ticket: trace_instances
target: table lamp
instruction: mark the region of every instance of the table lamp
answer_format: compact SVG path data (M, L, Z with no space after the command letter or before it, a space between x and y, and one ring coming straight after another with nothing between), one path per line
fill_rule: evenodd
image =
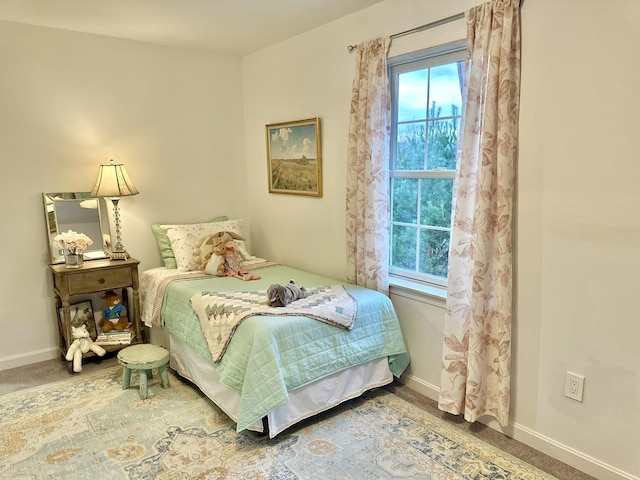
M129 177L123 164L116 164L112 158L109 165L101 164L96 183L91 193L92 197L103 197L110 198L114 207L114 215L116 235L116 243L112 250L111 256L111 260L125 260L131 257L124 248L121 242L121 238L119 208L118 204L121 197L135 195L139 193Z

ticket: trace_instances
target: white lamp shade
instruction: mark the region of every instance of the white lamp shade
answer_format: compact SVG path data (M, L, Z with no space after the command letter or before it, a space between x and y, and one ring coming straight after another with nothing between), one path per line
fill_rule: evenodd
M116 164L111 159L111 164L105 165L101 165L98 175L96 183L91 193L92 197L118 197L135 195L139 193L129 177L123 164Z

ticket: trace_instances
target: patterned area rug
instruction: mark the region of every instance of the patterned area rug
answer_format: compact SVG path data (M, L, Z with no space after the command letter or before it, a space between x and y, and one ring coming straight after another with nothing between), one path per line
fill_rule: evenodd
M478 440L382 389L377 389L287 430L274 439L248 432L236 433L235 426L226 415L190 384L170 373L171 389L162 389L157 374L149 383L149 399L141 401L137 389L137 372L133 374L131 389L122 390L122 368L117 366L94 373L75 375L68 380L0 396L0 479L287 479L420 479L443 480L468 479L550 479L554 478L515 458Z

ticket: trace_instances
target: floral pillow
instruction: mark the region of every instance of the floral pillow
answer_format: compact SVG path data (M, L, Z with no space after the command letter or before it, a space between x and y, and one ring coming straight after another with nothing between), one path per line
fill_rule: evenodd
M238 219L217 222L186 225L162 225L161 227L166 233L169 239L175 258L178 270L183 271L191 271L203 269L204 265L198 261L200 254L200 247L205 239L207 237L223 231L233 232L242 235L241 227L243 222ZM239 250L248 257L249 255L243 241L237 242Z
M172 225L163 225L156 223L152 225L152 230L157 241L161 256L166 268L173 269L177 268L177 265L170 241L163 227L167 227ZM227 216L218 216L207 223L211 223L229 220Z

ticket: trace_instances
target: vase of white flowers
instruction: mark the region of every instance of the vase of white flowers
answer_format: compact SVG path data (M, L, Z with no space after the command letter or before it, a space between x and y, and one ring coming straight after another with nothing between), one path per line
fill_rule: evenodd
M54 237L54 243L56 247L64 257L66 266L68 268L81 268L83 265L83 253L93 242L88 236L82 233L78 233L70 229L69 231L59 234Z
M84 261L82 253L64 253L65 265L67 269L76 268L81 268L83 265L83 261Z

